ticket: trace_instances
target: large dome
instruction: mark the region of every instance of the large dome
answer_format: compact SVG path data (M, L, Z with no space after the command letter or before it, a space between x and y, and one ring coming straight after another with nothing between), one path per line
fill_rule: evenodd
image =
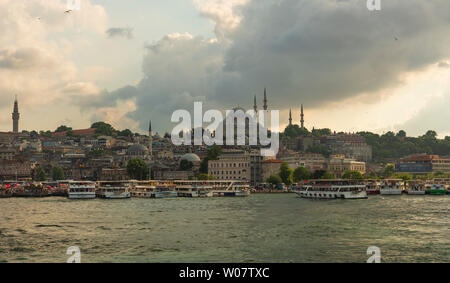
M130 155L143 155L148 154L148 149L144 146L140 144L135 144L131 146L127 149L127 154Z
M187 154L186 154L181 157L180 161L183 160L189 161L192 162L200 162L201 160L198 155L191 153Z

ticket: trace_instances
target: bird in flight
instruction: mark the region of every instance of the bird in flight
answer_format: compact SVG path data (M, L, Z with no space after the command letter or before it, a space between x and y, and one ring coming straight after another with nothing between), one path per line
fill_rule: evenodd
M72 12L72 10L67 10L63 13L68 14Z

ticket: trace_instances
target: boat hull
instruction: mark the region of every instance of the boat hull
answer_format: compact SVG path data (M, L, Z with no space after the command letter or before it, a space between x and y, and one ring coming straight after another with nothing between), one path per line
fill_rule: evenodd
M131 196L130 192L123 192L119 193L111 192L106 192L97 194L98 199L99 198L106 199L129 199Z
M407 194L410 195L425 195L425 191L407 191Z
M355 192L335 192L329 191L331 192L323 191L295 191L295 193L299 196L303 198L314 199L367 199L368 197L367 193L365 191Z
M170 191L167 191L163 192L155 192L154 197L160 199L172 198L176 198L178 197L178 193L176 192Z
M402 190L400 189L381 189L380 191L380 195L402 195Z
M96 197L96 196L95 192L69 192L68 194L68 198L71 199L95 199Z
M428 194L431 195L446 195L447 193L447 191L445 190L432 190L428 191Z

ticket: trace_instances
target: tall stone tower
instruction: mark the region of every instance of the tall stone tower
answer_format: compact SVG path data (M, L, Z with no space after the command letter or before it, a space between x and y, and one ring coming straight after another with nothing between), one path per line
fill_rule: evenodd
M254 97L254 109L256 115L257 112L257 105L256 94Z
M13 133L18 133L19 131L19 124L20 114L18 108L18 102L17 97L16 95L14 103L14 107L12 115L13 125Z
M304 119L304 115L303 104L301 106L301 118L300 122L301 124L301 128L304 129L304 121L305 123Z
M264 110L268 110L268 106L267 102L268 104L267 95L266 88L264 88Z
M153 141L152 128L152 124L150 119L149 126L149 146L148 148L149 152L149 156L151 160L153 155L152 148Z

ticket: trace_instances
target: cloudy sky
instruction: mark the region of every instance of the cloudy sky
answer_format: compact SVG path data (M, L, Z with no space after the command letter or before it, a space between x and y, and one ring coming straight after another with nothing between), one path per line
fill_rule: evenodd
M429 129L435 129L441 137L450 134L450 25L450 0L382 0L382 11L368 11L365 0L92 0L81 0L81 9L66 13L66 0L0 0L0 131L11 131L11 114L15 93L19 98L22 129L53 130L62 123L77 128L87 128L93 122L102 120L111 123L117 128L145 132L150 118L156 131L171 131L170 116L175 109L192 109L194 101L204 101L205 108L230 109L238 105L251 109L255 93L261 108L264 86L268 88L269 108L281 110L281 122L287 123L289 108L293 110L294 120L298 124L301 103L305 105L306 127L326 127L341 131L367 130L382 133L389 130L406 130L409 135L421 135Z

